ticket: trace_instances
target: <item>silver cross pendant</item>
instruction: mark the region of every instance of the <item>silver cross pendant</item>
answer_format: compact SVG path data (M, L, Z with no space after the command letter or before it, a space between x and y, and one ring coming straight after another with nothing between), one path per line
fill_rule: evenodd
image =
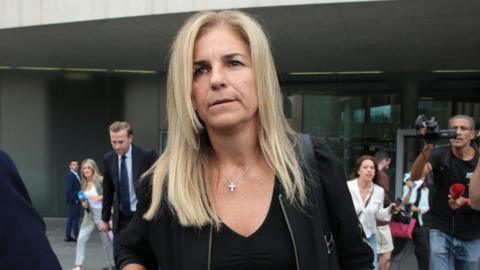
M230 182L227 187L229 188L231 192L235 191L235 189L237 186L234 182Z

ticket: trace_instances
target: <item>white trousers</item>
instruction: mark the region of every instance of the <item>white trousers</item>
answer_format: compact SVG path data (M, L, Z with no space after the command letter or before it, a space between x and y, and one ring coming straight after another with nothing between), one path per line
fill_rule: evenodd
M82 265L85 257L86 243L90 237L92 233L100 222L101 220L101 209L91 209L89 214L93 216L94 223L92 223L86 226L81 228L77 240L75 265ZM106 261L108 267L114 266L113 255L113 249L112 242L107 232L100 232L100 236L102 241L103 247L105 253Z

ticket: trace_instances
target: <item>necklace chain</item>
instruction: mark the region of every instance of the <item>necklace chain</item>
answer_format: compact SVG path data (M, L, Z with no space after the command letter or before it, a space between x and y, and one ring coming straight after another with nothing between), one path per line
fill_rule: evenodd
M247 167L240 175L231 180L229 179L220 171L220 173L225 180L227 180L228 183L227 188L231 191L229 192L234 192L237 186L236 182L245 176L252 167L256 164L258 159L258 154L256 157Z

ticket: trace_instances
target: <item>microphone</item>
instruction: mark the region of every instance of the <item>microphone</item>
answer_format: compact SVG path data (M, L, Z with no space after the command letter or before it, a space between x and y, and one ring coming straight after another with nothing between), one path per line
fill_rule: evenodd
M459 183L454 183L456 184L451 185L449 189L449 192L451 196L454 200L457 199L463 195L465 191L465 187L463 184Z
M78 195L79 200L83 202L88 202L88 200L85 194L85 192L81 190L80 192L79 190L77 197ZM85 209L87 210L85 211L90 212L90 209L88 208Z

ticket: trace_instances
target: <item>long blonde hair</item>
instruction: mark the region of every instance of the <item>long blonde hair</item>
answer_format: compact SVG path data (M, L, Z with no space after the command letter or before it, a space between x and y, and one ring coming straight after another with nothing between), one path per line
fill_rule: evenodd
M195 41L200 34L217 25L227 25L238 34L249 46L256 79L259 107L259 126L258 139L263 155L278 177L286 195L290 202L302 205L306 202L304 180L295 150L296 138L284 116L281 92L268 40L261 26L251 16L239 11L207 11L195 14L186 21L178 33L172 46L167 81L168 140L165 151L152 168L145 175L152 174L152 201L150 207L143 217L149 220L155 217L161 203L168 203L169 208L174 211L180 223L185 226L195 226L200 227L207 224L220 225L220 220L208 197L209 183L206 176L207 163L209 151L208 135L194 110L191 95L193 75L193 52Z
M87 165L92 168L93 172L93 178L94 182L98 181L102 181L103 178L100 172L96 163L93 159L86 159L84 160L83 160L80 168L81 172L80 174L81 176L81 186L82 190L85 190L88 182L86 178L83 173L83 169L84 165Z

